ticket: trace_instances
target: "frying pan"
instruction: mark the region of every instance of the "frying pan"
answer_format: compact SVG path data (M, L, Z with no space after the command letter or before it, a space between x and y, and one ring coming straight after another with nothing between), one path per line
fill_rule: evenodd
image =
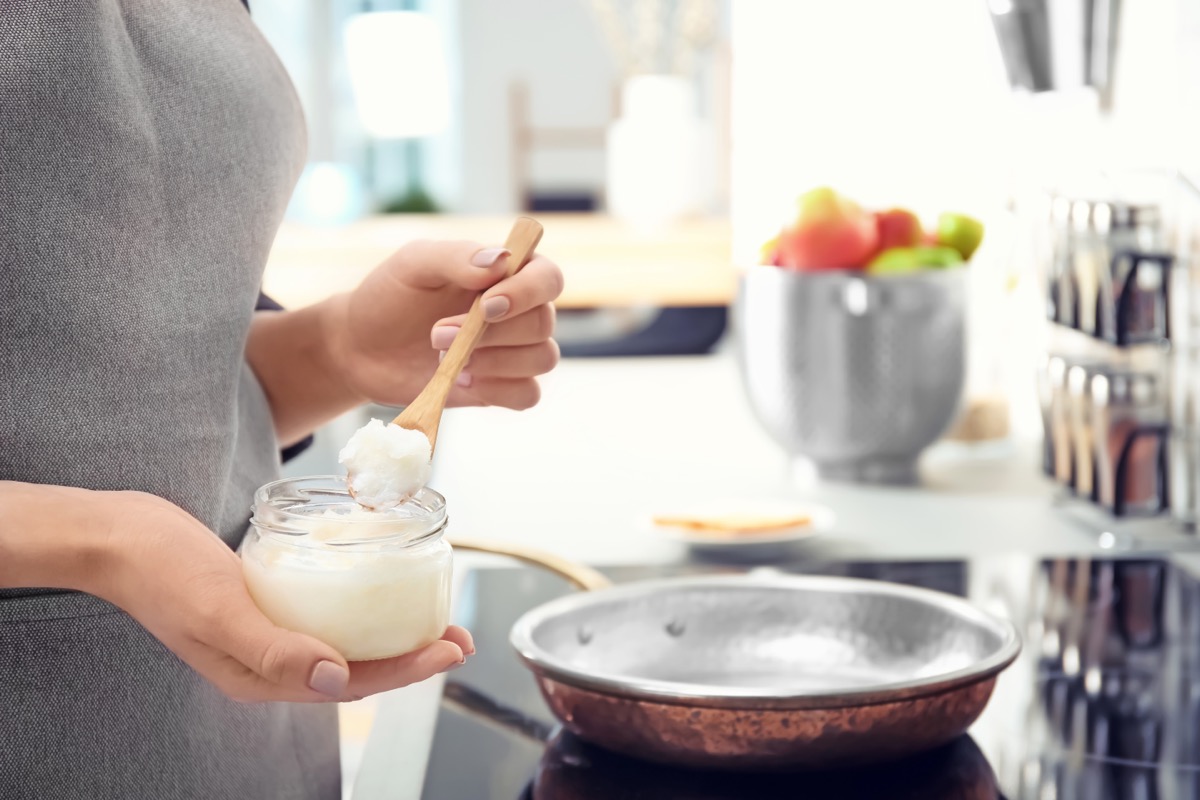
M444 703L460 713L516 735L542 748L541 758L521 800L614 800L618 798L653 798L657 800L736 800L802 796L807 800L877 800L885 790L888 800L1004 800L991 765L970 736L961 736L945 746L898 762L850 769L807 773L710 771L687 770L628 758L586 743L567 730L551 728L519 711L505 706L465 684L450 680L445 686Z
M637 759L690 768L736 770L825 769L893 761L945 745L964 733L986 707L998 675L1019 655L1020 639L1012 623L985 614L961 598L930 590L879 581L804 575L683 577L614 585L597 570L524 547L456 539L453 547L511 557L554 571L586 591L553 600L527 612L513 626L509 640L535 679L552 713L579 739Z

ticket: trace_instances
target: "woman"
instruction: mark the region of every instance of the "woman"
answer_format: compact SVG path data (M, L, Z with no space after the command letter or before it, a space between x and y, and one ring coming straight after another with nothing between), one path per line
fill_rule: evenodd
M244 588L236 555L254 489L277 476L279 449L302 440L321 423L366 401L404 405L428 379L472 300L482 290L491 327L451 399L454 404L528 408L539 399L535 378L557 362L551 303L562 287L558 267L539 256L514 278L503 281L504 251L467 242L414 242L397 251L353 291L297 311L255 311L265 258L306 155L301 111L286 74L238 0L9 0L0 19L0 708L0 798L323 798L340 797L335 703L419 681L460 663L474 651L470 635L457 627L419 653L387 661L350 664L320 641L275 627L259 613Z

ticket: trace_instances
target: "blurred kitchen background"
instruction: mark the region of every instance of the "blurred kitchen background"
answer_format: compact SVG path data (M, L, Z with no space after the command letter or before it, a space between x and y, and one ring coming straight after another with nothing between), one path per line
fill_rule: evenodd
M574 491L582 482L608 496L645 485L656 503L687 502L697 492L810 495L903 483L1064 500L1103 528L1108 517L1173 518L1168 534L1189 529L1194 512L1200 448L1194 404L1193 223L1200 201L1192 177L1200 157L1200 7L1182 0L937 0L798 3L781 0L432 0L384 2L255 0L253 14L289 69L307 111L311 155L267 268L265 289L293 308L351 287L395 248L416 237L448 237L500 242L514 214L535 213L548 229L542 246L566 271L558 331L566 363L546 381L546 401L529 415L482 408L454 412L435 479L472 525L492 524L477 501L498 470L522 476L551 503L596 497ZM943 210L983 220L987 235L962 274L939 288L871 280L843 270L835 289L797 270L760 268L762 244L795 218L797 196L825 184L871 208L908 207L931 226ZM331 471L342 430L337 425L292 471ZM603 559L613 553L581 544L581 556Z
M449 431L519 429L521 457L552 465L580 450L622 453L651 480L665 469L698 470L707 480L724 467L691 457L713 436L748 449L737 462L803 465L807 451L793 420L762 419L800 411L768 408L740 387L746 371L787 370L788 353L734 352L739 275L761 260L760 246L794 216L797 195L827 184L870 208L907 207L929 222L949 209L982 219L988 231L965 276L963 386L953 420L924 420L970 452L1006 459L1026 451L1071 491L1102 502L1093 475L1117 466L1067 464L1066 453L1102 436L1069 432L1067 372L1085 362L1128 372L1138 364L1157 371L1130 414L1149 425L1177 425L1159 438L1189 438L1190 228L1196 196L1187 177L1200 160L1200 8L1180 0L1057 2L1042 0L796 3L779 0L435 0L384 2L255 0L252 12L290 71L307 110L311 158L270 261L265 288L289 307L348 288L403 241L428 236L500 241L514 213L535 213L548 227L543 247L567 272L558 333L568 363L546 383L551 401L528 417L467 410ZM1173 304L1132 340L1097 327L1125 316L1119 290L1131 266L1139 277L1126 302ZM914 416L872 417L860 397L830 396L827 403L848 408L832 425L845 440ZM910 373L930 346L915 339L881 358ZM333 444L345 437L328 436L301 467L332 466ZM777 337L812 340L840 323L831 318L820 331L780 331ZM897 388L852 375L860 394ZM609 425L646 436L585 436ZM1136 451L1166 450L1144 433ZM923 404L919 391L891 405ZM1140 247L1135 266L1116 256ZM807 375L808 386L832 376Z
M423 236L501 242L515 214L531 213L546 225L541 247L566 273L558 330L565 358L535 410L465 409L451 412L442 426L433 485L448 497L453 532L526 543L599 564L677 563L687 548L648 524L651 516L721 498L743 503L813 502L833 512L805 552L814 558L995 558L997 554L1192 548L1200 487L1200 233L1200 4L1183 0L737 0L252 0L253 15L288 67L308 114L309 161L268 265L264 289L292 308L349 288L403 242ZM849 271L821 277L763 263L762 244L795 218L797 196L825 184L873 209L908 207L930 227L945 210L970 215L986 225L983 244L956 274L880 280ZM391 409L365 408L331 425L288 471L296 475L337 472L336 449L367 416L391 416ZM343 713L349 777L372 716Z

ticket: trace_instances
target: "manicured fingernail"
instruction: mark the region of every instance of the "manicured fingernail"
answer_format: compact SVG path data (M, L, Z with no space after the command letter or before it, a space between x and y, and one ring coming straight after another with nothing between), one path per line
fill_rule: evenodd
M488 248L478 252L471 258L471 264L476 267L483 268L489 268L496 264L500 258L510 255L509 250L502 248Z
M446 668L443 672L448 672L453 671L462 667L466 663L464 658L464 660L458 662L453 664Z
M455 380L455 384L460 387L466 388L472 384L473 380L472 376L466 372L461 372Z
M497 296L488 299L483 302L482 307L485 319L489 322L494 321L502 317L509 311L511 304L508 298L503 296Z
M349 681L349 673L345 668L333 662L322 660L315 666L310 676L309 685L312 690L333 698L339 698L343 696Z
M432 329L431 342L433 348L444 351L449 348L459 331L459 326L439 326Z

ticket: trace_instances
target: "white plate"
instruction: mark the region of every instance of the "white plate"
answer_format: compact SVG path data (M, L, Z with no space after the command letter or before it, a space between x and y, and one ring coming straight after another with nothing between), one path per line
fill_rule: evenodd
M836 517L830 508L816 504L742 501L725 501L656 512L645 520L644 526L665 537L682 543L695 550L728 553L758 551L766 549L780 549L785 546L810 539L833 527ZM808 524L760 533L706 534L685 528L659 525L654 522L653 516L703 517L726 514L738 514L770 516L791 516L806 515L811 519Z

